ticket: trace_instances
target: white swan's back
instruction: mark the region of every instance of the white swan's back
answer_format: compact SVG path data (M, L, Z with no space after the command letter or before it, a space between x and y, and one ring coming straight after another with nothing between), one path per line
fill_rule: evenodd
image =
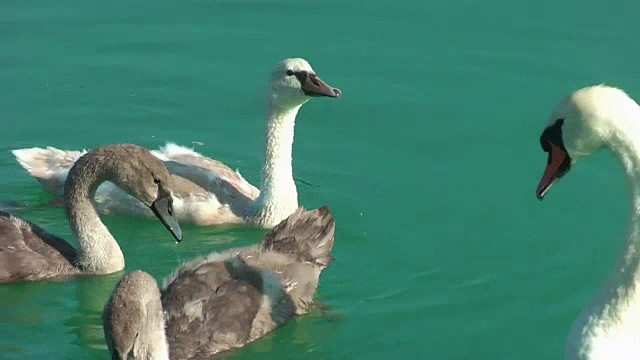
M184 147L170 142L156 150L150 151L157 157L164 161L173 173L182 177L189 179L205 189L213 189L221 186L226 194L235 196L239 195L254 200L259 196L260 191L244 179L238 170L233 170L229 167L221 162L204 156L190 148Z

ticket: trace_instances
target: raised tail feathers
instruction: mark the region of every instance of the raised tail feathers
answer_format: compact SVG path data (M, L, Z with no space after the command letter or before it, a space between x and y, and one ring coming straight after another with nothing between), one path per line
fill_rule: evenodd
M18 162L28 173L39 181L48 193L55 195L63 195L64 182L70 169L77 160L80 157L87 152L86 150L80 151L74 151L60 150L52 147L42 148L32 148L11 150Z
M262 243L262 248L265 250L275 251L297 257L299 260L313 262L323 267L327 266L334 260L331 254L335 236L335 221L331 212L327 205L314 210L307 210L303 208L299 208L292 214L272 229L265 237Z

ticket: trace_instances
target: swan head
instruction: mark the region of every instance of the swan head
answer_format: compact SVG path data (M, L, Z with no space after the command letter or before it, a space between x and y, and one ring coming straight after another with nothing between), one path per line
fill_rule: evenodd
M629 113L631 109L637 111L637 105L623 90L603 85L597 85L580 89L561 100L552 113L547 126L540 136L540 143L543 151L547 152L547 165L537 188L536 195L541 201L553 184L567 174L576 162L603 148L608 146L622 124L629 119Z
M312 97L326 97L339 98L342 94L339 89L331 87L318 77L309 63L305 60L301 58L290 58L282 61L276 65L271 74L269 90L271 104L279 108L287 109L300 106L306 102Z
M145 148L135 145L123 144L108 146L94 150L96 156L108 158L116 164L108 179L115 184L148 206L171 233L177 241L182 241L182 233L173 209L172 186L172 177L162 161L153 155Z

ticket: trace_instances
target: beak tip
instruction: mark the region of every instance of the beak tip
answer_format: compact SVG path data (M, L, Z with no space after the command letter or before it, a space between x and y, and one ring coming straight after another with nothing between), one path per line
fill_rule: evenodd
M156 216L163 224L167 230L171 233L175 240L178 242L182 241L183 237L182 231L173 211L172 202L170 197L163 197L157 199L152 203L150 207L153 212Z
M536 198L540 201L542 201L553 184L553 182L546 184L546 185L541 182L541 183L536 190Z
M334 97L336 98L340 98L342 94L341 90L336 88L334 88L333 91L335 95Z
M174 237L177 243L180 243L183 239L183 234L180 226L176 224L176 226L171 226L170 231Z

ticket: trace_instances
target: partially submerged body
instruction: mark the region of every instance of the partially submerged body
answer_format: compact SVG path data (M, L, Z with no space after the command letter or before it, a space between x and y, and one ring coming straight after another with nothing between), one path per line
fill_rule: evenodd
M335 223L328 208L324 207L313 211L298 210L271 231L261 244L229 250L194 259L186 263L165 280L161 292L162 310L164 314L163 324L156 323L155 328L166 325L166 339L171 359L206 359L221 352L239 347L258 339L295 316L306 313L313 300L321 271L332 262L331 253L334 241ZM126 313L121 318L136 318L137 307L115 309L110 300L105 309L105 332L122 332L126 327L113 316L114 312ZM118 286L111 298L127 292L127 288ZM116 355L126 352L126 344L121 346L114 346ZM106 334L107 339L114 338L113 334Z

